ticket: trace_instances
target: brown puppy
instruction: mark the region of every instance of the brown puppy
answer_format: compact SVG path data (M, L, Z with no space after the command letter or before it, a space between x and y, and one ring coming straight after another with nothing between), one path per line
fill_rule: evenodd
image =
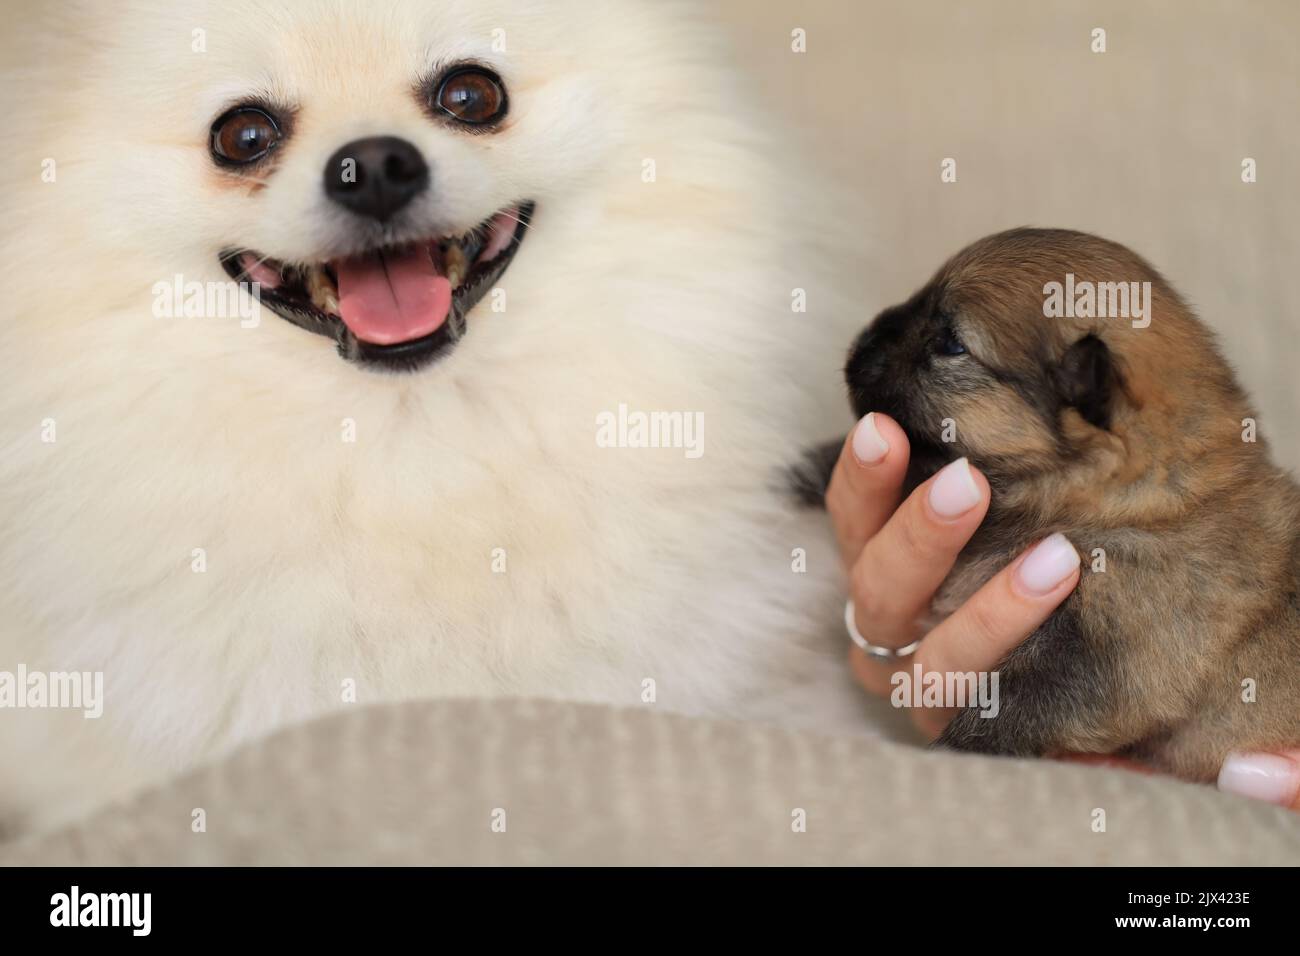
M966 750L1019 755L1077 752L1127 754L1189 779L1212 780L1229 750L1263 750L1300 744L1300 489L1269 460L1265 444L1254 436L1254 414L1206 328L1153 268L1125 247L1084 233L1019 228L980 240L956 255L911 299L880 314L852 348L845 375L856 412L883 411L896 419L911 439L913 483L964 454L992 485L992 508L936 598L934 611L948 614L1033 541L1053 532L1065 532L1085 560L1081 584L1060 609L1000 665L1000 712L992 719L966 709L952 722L939 743Z

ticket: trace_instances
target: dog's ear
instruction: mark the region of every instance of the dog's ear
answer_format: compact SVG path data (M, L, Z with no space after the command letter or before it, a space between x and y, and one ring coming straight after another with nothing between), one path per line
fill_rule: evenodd
M1071 345L1051 372L1057 393L1063 403L1076 409L1085 420L1098 428L1109 429L1113 403L1117 386L1117 374L1108 345L1094 334L1088 334Z

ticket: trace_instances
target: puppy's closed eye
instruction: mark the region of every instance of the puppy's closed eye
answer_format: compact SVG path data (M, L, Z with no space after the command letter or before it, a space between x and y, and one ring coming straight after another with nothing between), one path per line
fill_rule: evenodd
M950 325L946 325L935 338L934 351L941 356L955 357L967 354L967 348L955 330Z

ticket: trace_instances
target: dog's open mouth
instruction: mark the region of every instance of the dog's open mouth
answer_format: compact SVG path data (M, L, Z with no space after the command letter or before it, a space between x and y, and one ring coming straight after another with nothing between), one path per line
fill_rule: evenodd
M468 314L505 271L520 246L533 211L532 202L504 208L467 233L378 248L364 255L309 264L284 264L247 249L228 250L220 255L224 269L236 281L259 284L260 303L294 324L335 340L343 357L360 364L398 370L416 369L444 352L465 334Z

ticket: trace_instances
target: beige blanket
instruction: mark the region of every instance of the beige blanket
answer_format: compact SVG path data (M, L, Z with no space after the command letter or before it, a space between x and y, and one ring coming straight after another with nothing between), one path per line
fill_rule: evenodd
M561 703L442 701L358 709L283 732L59 833L0 852L0 863L83 864L1066 864L1300 864L1300 815L1166 779L1079 766L942 754L871 739L825 738L763 726L685 718L658 712Z

